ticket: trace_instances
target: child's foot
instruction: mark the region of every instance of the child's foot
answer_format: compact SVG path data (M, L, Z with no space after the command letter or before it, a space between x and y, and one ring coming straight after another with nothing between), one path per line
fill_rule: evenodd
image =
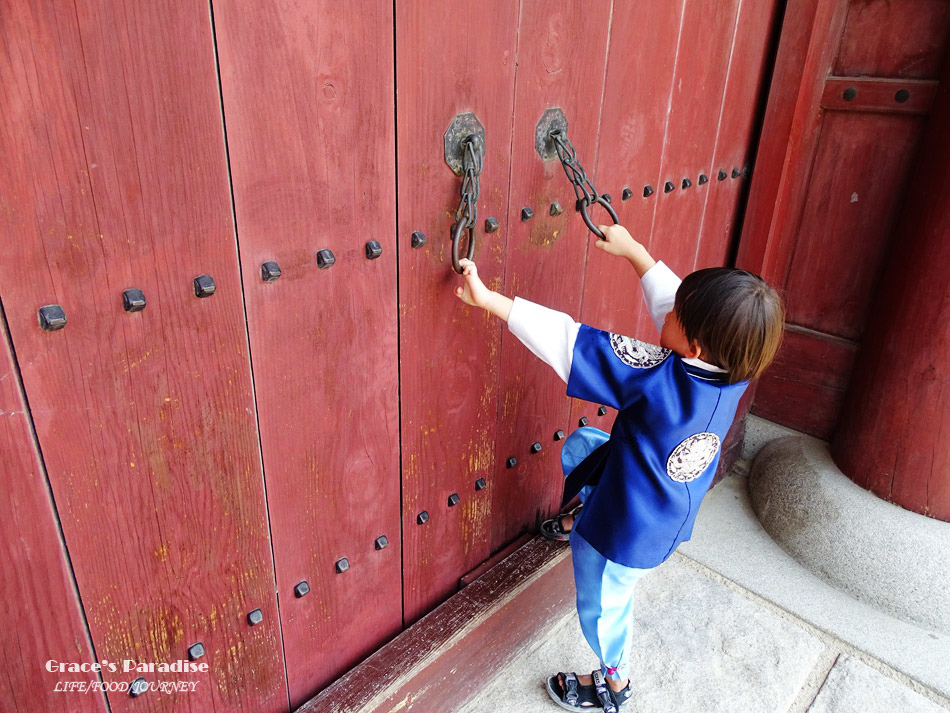
M594 680L593 675L580 675L573 673L561 673L548 678L546 687L550 697L561 707L568 710L601 708L608 712L617 712L619 708L631 695L629 688L629 680L623 683L609 679L600 682L608 684L611 693L607 692L606 686L600 688Z
M543 522L540 529L541 534L550 539L561 541L565 541L569 540L570 533L573 527L575 516L579 509L578 508L568 513L562 514L551 519Z

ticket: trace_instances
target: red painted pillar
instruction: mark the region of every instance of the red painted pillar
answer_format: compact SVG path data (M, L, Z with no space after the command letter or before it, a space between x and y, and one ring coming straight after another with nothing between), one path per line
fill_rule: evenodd
M892 254L881 277L875 312L863 341L841 419L831 447L836 465L857 484L904 508L950 522L950 64L948 60L923 142L904 208L892 241Z

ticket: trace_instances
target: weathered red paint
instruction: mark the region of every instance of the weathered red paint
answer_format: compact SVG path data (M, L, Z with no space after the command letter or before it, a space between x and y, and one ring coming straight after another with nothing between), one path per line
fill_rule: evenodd
M950 522L950 401L947 397L950 375L944 356L950 349L950 212L945 198L950 192L950 143L947 128L950 124L950 61L946 62L934 112L930 119L887 263L888 279L881 282L874 304L874 316L860 351L841 421L831 447L834 460L851 479L885 499L919 513Z
M569 123L568 135L586 169L596 165L599 118L605 68L610 12L608 4L585 5L565 1L545 3L544 12L523 12L519 29L518 66L511 151L511 174L508 201L509 232L506 257L505 292L576 316L580 313L585 257L592 236L574 208L574 192L558 160L543 162L535 148L535 127L547 107L560 107ZM506 331L502 340L497 443L491 526L492 550L498 550L526 529L533 530L559 506L561 494L560 442L553 441L558 428L567 431L570 408L563 382L520 343L514 335ZM536 217L525 224L519 217L524 206L533 208ZM550 204L557 201L566 209L560 216L550 216ZM509 470L504 461L512 455L518 459L518 467ZM530 452L534 441L543 444L540 453ZM604 212L597 208L591 212L603 220Z
M3 603L6 625L0 628L0 651L5 675L0 680L0 710L40 710L52 713L105 713L107 708L103 693L71 694L56 690L71 681L91 683L99 681L97 673L52 673L45 669L48 661L91 665L96 659L74 590L75 586L60 533L44 470L40 463L13 357L9 349L5 320L0 317L0 461L3 465L4 496L0 501L0 560L3 564L3 576L0 580L0 599Z
M502 323L484 311L465 306L453 295L460 278L452 272L449 232L458 203L461 180L445 163L443 135L457 113L474 112L487 132L478 213L476 263L486 284L496 289L503 287L508 221L509 163L519 4L513 0L490 3L472 0L448 6L432 0L425 2L399 2L396 6L396 40L398 227L400 310L400 370L402 429L402 504L405 624L410 624L457 589L459 578L489 557L493 491L497 488L495 440ZM411 233L421 230L428 240L424 248L411 248ZM501 226L497 232L485 235L483 225L487 217L495 217ZM476 491L474 485L479 476L487 481L488 489ZM421 510L431 517L423 526L416 522ZM460 504L450 508L447 500L455 492Z
M400 493L398 450L398 343L392 3L349 5L327 2L266 5L250 2L215 3L215 21L241 259L286 660L292 707L297 706L397 633L402 628ZM277 282L263 283L259 271L264 261L277 261L283 273ZM382 256L369 261L363 248L370 239L381 243ZM319 270L316 252L331 249L336 264ZM306 580L311 593L296 598L293 588ZM345 556L351 568L339 575L334 564ZM378 551L373 543L384 535L389 545Z
M97 657L111 661L127 659L157 663L187 659L188 646L202 641L210 673L172 675L199 683L195 691L171 695L150 692L135 700L123 691L108 695L112 711L287 710L287 697L249 369L243 305L233 228L209 8L203 3L5 3L3 7L3 129L0 140L8 164L0 179L3 233L0 290L49 478ZM38 329L37 308L54 302L65 307L67 328L49 334ZM129 314L122 310L122 291L140 287L149 301L145 311ZM218 289L210 299L196 298L191 279L204 273L213 277ZM130 683L138 674L106 671L104 681ZM244 617L255 607L264 612L263 624L250 629ZM164 676L144 674L149 682Z

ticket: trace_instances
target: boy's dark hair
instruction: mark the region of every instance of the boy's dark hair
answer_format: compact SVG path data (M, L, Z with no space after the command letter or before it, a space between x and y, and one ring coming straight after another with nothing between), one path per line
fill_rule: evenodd
M677 290L674 309L688 340L697 343L702 350L701 359L724 369L729 373L729 383L737 383L758 377L771 362L779 347L783 331L785 311L781 298L761 277L745 271L729 268L708 268L696 271L686 276Z

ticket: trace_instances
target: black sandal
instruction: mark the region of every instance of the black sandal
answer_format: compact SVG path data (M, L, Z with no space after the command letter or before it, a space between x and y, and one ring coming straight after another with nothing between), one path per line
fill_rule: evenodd
M592 672L595 691L600 705L603 709L605 713L619 713L620 708L632 695L629 681L624 689L617 693L611 689L604 677L601 670L596 670Z
M548 678L546 682L546 688L553 701L564 709L574 711L588 709L596 709L602 706L594 685L581 685L575 672L565 673L561 672ZM561 686L558 676L563 676L565 684Z
M561 521L567 516L571 516L576 520L577 514L581 507L578 507L568 513L559 515L542 523L540 529L541 534L547 538L557 541L568 541L571 530L565 530Z

